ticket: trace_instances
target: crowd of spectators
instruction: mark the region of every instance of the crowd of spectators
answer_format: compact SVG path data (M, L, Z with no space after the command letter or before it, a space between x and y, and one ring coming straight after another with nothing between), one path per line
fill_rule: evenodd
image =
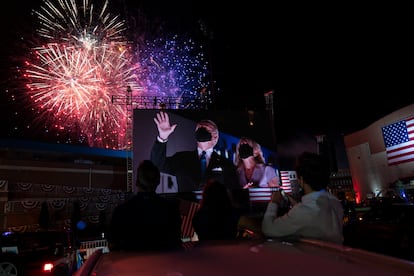
M196 141L196 149L191 151L177 152L171 156L167 156L167 144L169 136L175 131L177 124L171 124L167 112L159 112L154 119L158 132L149 160L143 160L138 167L136 184L137 192L134 196L115 208L110 222L108 239L112 250L144 250L181 248L182 244L182 235L181 230L182 216L179 205L180 199L171 200L163 197L155 192L160 182L160 172L166 172L175 175L182 185L178 194L201 189L202 195L199 206L193 216L191 222L199 241L216 240L231 240L239 237L240 219L247 214L241 212L234 196L234 190L241 190L253 187L279 187L278 178L274 169L266 164L259 144L250 138L242 137L237 145L236 158L234 162L216 153L213 149L217 142L219 133L217 125L212 120L201 120L196 125L194 136ZM281 189L273 193L260 222L260 236L275 238L312 238L341 244L343 240L342 223L346 205L326 189L329 183L329 170L321 155L306 152L299 156L296 169L302 196L298 202L284 193ZM282 215L278 210L287 205L290 209Z

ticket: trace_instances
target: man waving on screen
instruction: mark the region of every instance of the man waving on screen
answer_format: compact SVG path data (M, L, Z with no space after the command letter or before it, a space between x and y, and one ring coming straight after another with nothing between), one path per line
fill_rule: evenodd
M234 164L228 159L218 154L214 150L219 138L219 131L217 126L212 120L202 120L197 123L195 129L195 137L197 144L197 148L190 151L183 151L177 152L171 156L166 157L168 137L175 131L177 124L170 124L169 115L165 112L160 112L153 118L158 130L158 135L154 144L151 150L151 159L159 168L162 172L175 175L177 178L179 192L191 192L196 190L200 190L209 179L215 179L221 182L230 190L240 188L236 171ZM203 159L205 158L205 167L203 169Z

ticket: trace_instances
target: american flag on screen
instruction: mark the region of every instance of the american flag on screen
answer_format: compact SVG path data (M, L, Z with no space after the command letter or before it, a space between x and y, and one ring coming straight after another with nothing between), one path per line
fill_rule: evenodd
M280 171L281 179L281 184L282 184L281 188L286 191L284 192L291 193L292 191L292 185L291 181L297 179L296 172L294 171Z
M414 161L414 116L386 126L382 128L382 129L388 162L389 165L396 165L401 163Z

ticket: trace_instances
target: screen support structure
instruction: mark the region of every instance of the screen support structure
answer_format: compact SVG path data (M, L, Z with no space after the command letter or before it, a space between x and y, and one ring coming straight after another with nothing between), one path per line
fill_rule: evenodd
M127 117L126 142L126 167L127 171L126 178L126 192L132 192L133 184L133 136L133 110L136 109L207 109L208 98L204 94L199 97L168 97L146 96L133 96L132 90L130 86L128 86L125 96L112 95L112 104L126 105Z

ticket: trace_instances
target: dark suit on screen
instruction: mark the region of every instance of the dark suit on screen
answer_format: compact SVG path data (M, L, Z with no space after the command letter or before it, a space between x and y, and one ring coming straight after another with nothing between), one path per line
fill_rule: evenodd
M215 152L212 153L206 171L205 180L202 179L200 162L197 150L189 151L184 151L178 152L168 157L166 156L167 146L168 143L163 143L156 140L151 151L151 159L159 168L161 172L167 173L176 176L178 185L178 191L184 193L202 189L206 179L215 179L225 184L228 189L239 189L240 187L235 167L231 161Z

